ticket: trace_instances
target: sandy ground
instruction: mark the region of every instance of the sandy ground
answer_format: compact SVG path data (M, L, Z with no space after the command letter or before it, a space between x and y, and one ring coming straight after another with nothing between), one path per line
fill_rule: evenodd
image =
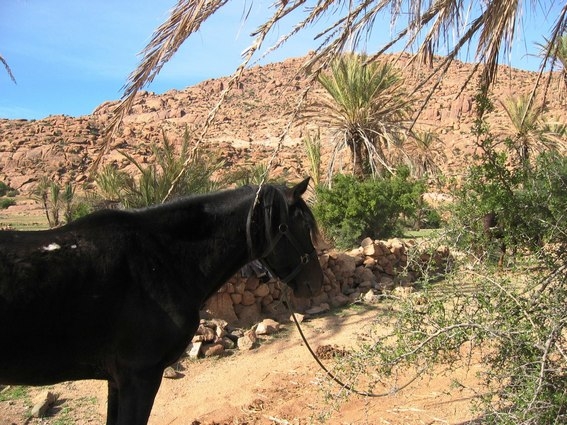
M431 379L419 380L399 393L379 398L353 396L343 401L328 396L340 393L340 387L325 382L324 374L309 354L292 322L288 323L280 334L264 339L258 347L248 352L236 352L222 357L193 360L185 358L178 365L181 377L177 379L164 379L153 408L149 423L153 425L243 425L258 424L299 425L324 423L320 419L326 417L326 424L336 425L389 424L463 424L474 418L468 409L474 392L467 388L452 389L451 380L456 377L462 382L474 382L474 371L458 371L457 376L436 376ZM42 419L27 419L31 408L21 399L0 402L0 425L41 424L59 425L70 424L105 424L106 383L94 381L61 383L49 389L59 394L59 400ZM351 308L304 322L302 327L313 349L323 345L334 345L347 348L352 347L377 315L383 314L380 309ZM46 388L30 388L30 399ZM332 365L333 360L324 360L325 364Z

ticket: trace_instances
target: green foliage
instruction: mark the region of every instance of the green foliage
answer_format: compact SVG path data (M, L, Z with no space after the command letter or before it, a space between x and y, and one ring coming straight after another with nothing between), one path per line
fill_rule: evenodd
M1 182L0 183L0 196L5 196L9 188L9 186L5 184L7 183Z
M0 209L6 209L11 206L15 205L16 203L15 199L11 198L0 198Z
M0 197L6 196L9 197L14 197L18 194L17 190L12 188L4 182L0 182Z
M567 302L567 195L567 158L554 152L543 153L532 162L511 166L506 154L496 147L503 145L495 140L482 117L492 106L481 97L476 109L482 112L476 124L477 145L483 154L481 163L472 167L456 199L451 240L442 239L433 243L450 246L450 252L464 251L484 235L480 218L485 212L497 211L504 238L522 249L522 262L518 262L510 273L497 273L485 262L470 262L467 256L458 256L466 261L466 269L458 261L440 281L438 275L423 273L420 282L420 291L403 298L389 297L392 314L379 316L356 352L341 359L332 369L342 373L343 381L355 384L358 389L373 391L384 386L398 390L419 377L446 374L459 370L459 376L473 364L481 365L478 384L473 384L475 413L483 424L567 424ZM397 381L398 371L408 379L403 382ZM408 254L409 269L412 256ZM455 382L462 387L468 383Z
M302 139L307 155L309 161L308 166L309 164L310 174L312 179L315 186L319 186L321 183L321 142L320 131L314 134L310 133Z
M94 210L93 203L87 200L87 201L81 200L83 201L75 201L73 204L68 216L67 222L73 221L90 213Z
M177 152L164 133L162 146L153 145L152 148L156 161L146 166L139 163L132 156L122 153L138 170L140 174L135 177L124 171L118 170L112 165L106 165L96 177L96 181L103 198L117 202L127 208L137 208L162 203L167 196L171 199L190 194L208 192L219 188L221 184L213 179L213 174L223 166L223 162L216 161L197 150L187 168L185 162L189 154L189 135L186 131L180 152Z
M508 155L498 147L508 142L507 138L503 143L493 137L485 122L477 122L476 129L479 136L477 144L482 154L478 159L483 161L471 167L461 187L457 192L451 224L451 234L461 249L472 247L474 253L483 257L490 253L493 244L501 242L492 240L491 235L486 233L482 221L484 215L492 212L497 214L499 236L508 246L537 252L544 242L553 243L565 241L567 229L565 215L567 208L567 159L553 151L542 153L530 164L522 163L515 167L511 166Z
M396 175L382 179L369 179L361 181L352 176L338 175L334 178L332 188L317 187L317 200L313 210L316 217L326 236L330 238L340 247L351 247L365 237L380 238L388 238L401 231L403 217L413 217L416 212L425 187L423 181L409 180L409 171L403 167Z
M0 402L3 402L13 400L18 400L23 399L28 403L30 399L28 389L28 387L22 386L13 386L2 389L0 392Z
M46 217L48 221L49 227L57 227L68 222L72 221L74 214L75 200L75 190L73 186L70 182L63 186L43 175L32 192L32 198L40 202L43 207Z
M16 200L12 198L17 195L17 191L5 183L0 181L0 209L5 209L16 204Z

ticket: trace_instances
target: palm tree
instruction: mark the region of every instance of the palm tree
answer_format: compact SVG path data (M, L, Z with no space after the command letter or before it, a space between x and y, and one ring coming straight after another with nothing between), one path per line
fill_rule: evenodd
M531 101L530 95L523 95L510 97L501 102L501 103L510 121L511 128L507 130L512 136L510 148L514 150L518 161L521 166L528 166L533 153L538 154L547 151L557 151L567 147L565 140L565 124L548 120L545 116L546 108L542 105L536 105Z
M386 170L392 173L393 169L389 156L392 150L399 145L411 111L401 76L389 63L366 63L366 55L347 54L332 62L329 73L320 73L319 80L324 89L323 95L305 110L304 119L314 119L319 121L321 125L332 130L333 159L345 148L349 149L354 174L361 177L371 174L381 174ZM334 159L331 163L332 170Z
M438 134L434 131L430 130L417 130L412 132L403 145L403 150L409 164L412 175L418 178L437 175L440 173L440 164L446 160L444 145Z
M540 49L541 57L549 57L551 68L560 72L563 89L567 89L567 34L564 34L557 38L554 45L549 39L544 38L545 43L537 43Z

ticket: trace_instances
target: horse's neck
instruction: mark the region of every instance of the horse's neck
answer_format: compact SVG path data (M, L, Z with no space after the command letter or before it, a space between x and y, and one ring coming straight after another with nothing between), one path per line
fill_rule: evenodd
M198 258L200 271L208 278L215 280L219 279L223 281L227 279L250 260L248 252L246 237L246 222L249 210L254 198L254 193L241 189L203 196L174 203L159 210L152 211L153 216L151 221L156 220L160 228L176 243L181 254L193 258Z

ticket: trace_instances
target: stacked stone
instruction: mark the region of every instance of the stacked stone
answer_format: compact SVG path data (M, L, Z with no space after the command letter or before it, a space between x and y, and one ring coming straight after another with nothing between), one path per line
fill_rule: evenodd
M399 239L393 239L386 241L373 240L367 237L362 242L360 247L346 253L333 253L329 256L327 274L331 282L335 281L341 295L334 298L341 301L344 296L348 297L348 302L352 302L362 298L370 302L375 302L379 299L379 295L385 291L392 290L397 284L410 284L410 281L398 279L398 272L407 266L407 244Z
M295 310L309 314L316 314L362 299L372 303L378 301L381 294L392 291L396 288L411 288L423 269L444 268L451 257L447 247L423 250L417 247L416 242L393 239L384 241L365 238L360 247L348 252L332 251L322 253L319 258L324 274L323 290L321 294L309 299L297 299L290 295ZM212 317L224 319L228 322L248 326L265 317L279 318L284 315L289 315L284 303L284 288L275 280L254 275L245 277L238 273L212 297L207 302L203 313ZM408 268L408 256L410 252L413 259ZM403 293L412 292L404 289Z
M280 323L271 319L265 319L246 330L235 328L231 328L226 321L218 319L208 320L202 319L195 334L186 350L186 354L191 358L220 356L227 350L239 349L240 350L249 350L256 347L258 340L258 336L264 336L271 335L280 331L281 327ZM167 377L177 377L175 375Z

